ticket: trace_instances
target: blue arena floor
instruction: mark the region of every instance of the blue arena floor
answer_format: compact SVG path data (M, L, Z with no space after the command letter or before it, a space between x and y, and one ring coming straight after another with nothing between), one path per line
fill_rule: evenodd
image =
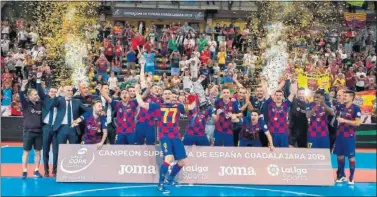
M35 179L31 178L24 180L17 178L4 177L2 180L2 196L376 196L376 183L356 183L353 187L346 184L339 184L334 186L326 187L290 186L273 186L229 185L183 185L172 189L170 194L165 195L157 190L156 185L148 184L121 184L67 183L58 183L52 178Z
M58 183L52 178L43 178L39 179L33 178L27 178L25 181L18 177L1 177L2 196L376 196L376 183L357 183L351 186L346 183L342 184L337 184L333 186L270 186L248 185L185 185L175 188L171 188L171 193L166 195L159 192L154 184L122 184L100 183ZM21 164L22 147L10 147L1 147L1 158L2 164ZM376 153L357 153L358 169L376 169ZM28 162L33 163L33 155L32 151ZM332 163L334 168L336 165L336 159L334 157Z

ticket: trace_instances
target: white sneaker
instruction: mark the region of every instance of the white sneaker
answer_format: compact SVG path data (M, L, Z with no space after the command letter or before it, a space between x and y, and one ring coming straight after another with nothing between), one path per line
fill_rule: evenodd
M348 182L349 185L354 185L355 183L354 184L354 179L352 179L350 178Z
M347 178L344 176L340 177L339 176L336 180L336 183L342 183L347 181Z

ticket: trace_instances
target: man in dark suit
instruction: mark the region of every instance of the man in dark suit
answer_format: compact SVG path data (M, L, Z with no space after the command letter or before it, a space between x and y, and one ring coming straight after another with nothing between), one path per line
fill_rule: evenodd
M57 156L58 148L58 144L56 132L53 131L53 123L56 117L56 109L53 105L54 97L55 99L57 92L57 88L51 87L48 94L46 95L41 85L41 79L42 73L37 73L37 88L38 94L42 102L42 117L43 125L42 129L43 133L43 157L45 174L44 175L45 177L49 177L49 157L50 147L52 143L53 161L53 170L52 172L55 177L57 168L57 162L58 154Z
M90 94L88 87L89 86L85 83L79 83L79 93L72 97L75 99L79 99L86 107L91 108L91 105L94 100L99 98L97 96ZM85 121L82 121L79 125L79 130L76 131L79 131L78 135L78 139L77 143L81 143L82 136L84 131L85 131Z
M64 85L63 90L64 96L55 98L54 104L57 108L57 113L53 128L54 131L57 131L58 144L65 144L68 140L70 144L76 144L78 140L78 133L81 133L76 131L77 128L71 128L72 121L80 117L81 114L85 112L91 110L84 106L80 100L72 98L73 94L73 89L71 85Z

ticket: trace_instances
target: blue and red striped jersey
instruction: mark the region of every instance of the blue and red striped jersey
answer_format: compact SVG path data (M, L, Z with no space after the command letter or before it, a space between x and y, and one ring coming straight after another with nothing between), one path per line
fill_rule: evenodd
M256 137L260 138L259 137L259 132L264 132L264 133L268 132L268 128L265 122L263 117L259 117L258 120L258 122L254 125L253 125L250 117L248 115L247 117L243 117L241 120L242 124L242 128L240 134L240 136L247 140L253 139Z
M361 112L360 107L354 104L351 104L351 106L347 108L345 105L340 109L339 116L347 120L355 120L359 118L361 118ZM337 136L343 135L343 137L356 137L356 127L346 123L339 123L338 129L337 132Z
M313 137L325 137L329 135L328 126L328 115L326 112L324 107L314 102L307 104L307 110L312 110L313 112L313 114L311 118L310 116L308 130L310 136ZM329 103L326 104L329 105Z
M180 103L170 104L163 104L165 103L158 104L154 103L150 103L149 105L149 109L156 110L156 116L158 123L158 135L160 139L165 137L172 138L170 139L176 138L180 139L181 138L180 129L179 125L180 115L185 113L184 105Z
M81 119L85 121L85 132L83 135L83 141L88 144L99 143L100 143L102 139L103 129L106 129L106 118L105 116L101 116L96 119L94 118L93 113L94 112L87 112L80 116Z
M113 109L116 113L116 133L119 134L131 133L135 132L135 126L136 128L135 122L135 118L137 111L138 104L136 100L132 100L128 101L127 105L124 105L121 101L117 101L113 100L111 103L111 105Z
M187 128L187 133L188 135L199 136L204 136L205 134L205 129L206 121L212 114L212 109L210 108L206 110L202 111L199 111L196 107L196 109L188 111L188 118L189 124Z
M226 116L229 112L234 114L236 113L240 113L237 102L230 101L227 103L224 102L223 99L217 99L215 102L215 106L216 110L220 109L224 110L222 111L224 112L219 114L219 119L215 124L215 130L218 132L229 134L232 134L231 126L232 124L231 118Z
M269 118L268 125L269 130L271 133L282 134L288 134L288 116L291 105L291 102L287 99L279 106L278 107L274 101L273 101L271 97L270 98L266 100L267 110Z
M157 115L157 111L155 110L151 110L151 108L148 110L147 110L144 108L140 108L139 112L137 116L137 121L142 123L147 122L148 122L150 126L155 125L155 118ZM149 94L147 98L145 100L146 103L155 103L159 104L163 102L162 101L160 97L155 97L150 94Z

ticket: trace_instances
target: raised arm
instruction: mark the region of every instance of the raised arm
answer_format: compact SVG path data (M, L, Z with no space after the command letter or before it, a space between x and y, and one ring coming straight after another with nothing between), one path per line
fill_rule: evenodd
M23 80L22 83L21 90L19 92L20 101L23 109L25 109L27 107L28 103L28 102L25 96L26 87L28 83L28 80Z
M265 98L266 99L268 99L270 96L269 91L268 93L267 82L263 76L260 77L261 81L261 86L263 90Z
M145 63L142 63L140 66L140 82L141 88L146 88L147 86L145 76Z
M233 77L233 79L234 83L238 86L236 87L240 88L244 86L240 83L239 82L237 79L237 74L234 74Z
M138 104L140 107L145 109L148 110L150 106L150 104L143 101L142 96L141 98L140 92L137 92L136 95L136 99L138 103Z
M290 96L289 94L288 99L291 103L292 102L294 98L297 93L297 87L298 85L296 80L291 84L290 91Z
M41 84L41 79L42 73L39 73L38 71L37 75L37 79L36 84L38 95L42 101L46 98L46 96L45 92L44 92L42 87Z

